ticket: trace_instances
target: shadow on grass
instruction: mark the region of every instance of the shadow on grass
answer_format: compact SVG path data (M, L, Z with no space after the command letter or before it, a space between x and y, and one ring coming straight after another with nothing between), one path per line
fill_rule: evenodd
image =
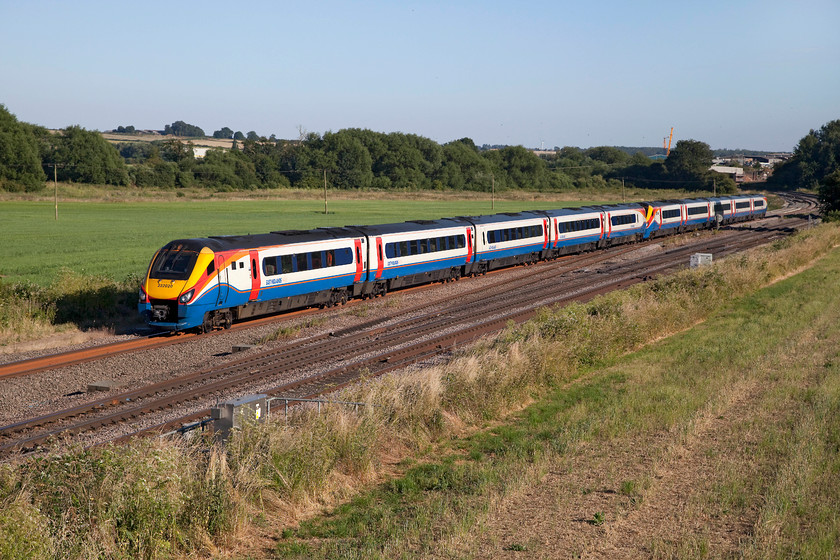
M121 286L110 285L94 288L83 289L59 295L54 301L55 311L54 324L72 323L82 330L103 329L111 330L116 334L131 334L144 326L140 318L137 308L137 292Z

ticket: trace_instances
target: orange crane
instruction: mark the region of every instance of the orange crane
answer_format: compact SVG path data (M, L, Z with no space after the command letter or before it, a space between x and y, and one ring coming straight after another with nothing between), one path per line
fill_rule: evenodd
M668 137L664 137L663 140L663 147L666 151L666 158L670 153L670 149L673 136L673 127L671 127L670 132L670 136ZM666 143L666 139L667 141L667 146Z

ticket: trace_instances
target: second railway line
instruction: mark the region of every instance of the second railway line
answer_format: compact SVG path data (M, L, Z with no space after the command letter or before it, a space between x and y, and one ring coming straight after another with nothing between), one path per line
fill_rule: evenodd
M483 322L460 315L459 310L477 306L469 304L480 297L478 283L512 287L500 297L504 304L490 305L495 311L484 322L505 321L517 314L526 317L528 309L575 295L575 281L581 294L588 290L594 296L601 288L593 285L592 278L568 270L589 268L596 278L599 274L594 269L607 266L603 261L621 259L620 255L595 253L526 268L527 275L511 271L457 287L465 294L440 297L443 301L418 303L415 294L399 294L396 299L380 299L358 305L329 311L322 315L332 328L319 327L325 333L289 343L277 343L280 358L264 356L272 352L249 351L248 359L231 358L214 343L213 350L198 350L196 357L179 368L161 364L156 388L150 382L134 391L114 391L106 397L83 403L79 412L65 415L61 420L39 422L45 428L21 427L4 430L6 445L13 445L16 438L24 440L41 432L79 431L81 424L112 412L118 417L133 418L117 431L123 433L141 430L180 418L186 418L188 409L193 415L203 413L209 404L245 393L283 391L284 385L301 382L307 375L331 372L337 376L342 370L347 375L360 369L375 372L377 363L391 370L401 362L394 357L402 349L417 346L417 356L427 356L429 351L421 348L425 340L434 346L445 347L447 337L458 331ZM720 256L742 244L759 243L772 233L760 228L751 231L724 231L703 241L704 245L665 250L655 249L659 254L672 253L676 262L686 262L689 252L707 250ZM196 380L198 385L219 384L203 391L204 396L182 396L170 385L190 385L182 378L190 375ZM649 262L645 268L629 269L621 273L612 273L617 284L624 285L640 280L652 271ZM162 415L140 411L140 405L150 404L147 408L159 409L163 406L152 401L164 398L179 404ZM154 355L174 352L164 349L152 353L144 352L142 360L149 362L145 367L155 370L155 362L166 362L167 358ZM547 277L562 278L562 283L569 288L561 293L556 289L539 289ZM28 406L16 411L18 421L39 417L37 406ZM346 350L335 349L329 359L317 348L319 344L332 346L346 338ZM58 413L62 411L59 402L67 399L85 401L82 395L57 398L50 408ZM621 247L620 252L638 253L649 250L641 247ZM257 372L273 369L277 371L263 374L266 381L256 382ZM209 362L222 362L227 360L232 363L209 368ZM436 295L454 289L454 285L435 290ZM783 221L784 229L796 224L789 218ZM189 343L201 346L209 344L205 339ZM238 385L232 381L237 375L246 382ZM264 365L272 361L284 363L281 367ZM511 291L528 301L517 300L510 296ZM359 317L369 312L378 314L375 318ZM318 393L319 389L305 389L306 394ZM17 422L10 422L9 417L2 423L8 427ZM298 360L291 359L296 352L303 356ZM529 299L525 297L529 289L535 292ZM352 318L358 324L351 327L348 318ZM273 327L260 327L261 332L269 331ZM339 381L326 381L326 385L333 386ZM426 333L421 336L417 331L425 327ZM121 360L133 361L124 355ZM605 282L603 290L610 288ZM117 420L105 420L106 424Z

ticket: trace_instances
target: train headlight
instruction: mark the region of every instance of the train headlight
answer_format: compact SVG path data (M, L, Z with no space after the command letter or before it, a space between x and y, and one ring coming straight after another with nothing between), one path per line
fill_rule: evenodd
M192 299L196 289L192 289L182 294L179 298L179 302L183 304L187 304Z
M147 295L142 285L141 285L139 289L139 302L142 303L146 303L147 301Z

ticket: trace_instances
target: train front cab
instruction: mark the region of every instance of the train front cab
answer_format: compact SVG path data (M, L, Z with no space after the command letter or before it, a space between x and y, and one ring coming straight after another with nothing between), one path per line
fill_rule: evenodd
M215 306L216 298L219 293L214 252L197 239L172 241L156 253L151 262L139 294L138 310L149 325L163 330L180 331L202 325L205 312Z

